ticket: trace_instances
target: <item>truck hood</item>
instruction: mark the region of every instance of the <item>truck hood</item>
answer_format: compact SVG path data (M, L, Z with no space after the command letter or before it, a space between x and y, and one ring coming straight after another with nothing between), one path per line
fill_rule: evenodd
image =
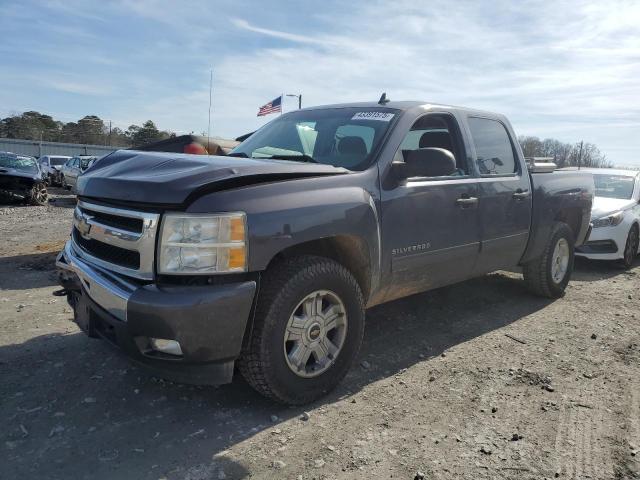
M348 170L327 165L278 160L215 156L121 150L100 159L93 166L78 177L77 186L78 195L101 199L150 204L173 205L183 205L206 193L259 183L285 180L315 176L346 174Z
M31 172L10 168L4 167L0 167L0 177L15 177L29 179L36 181L38 181L42 179L40 172Z
M636 204L636 201L631 199L620 199L595 196L593 202L591 216L592 219L596 219L618 211L630 208Z

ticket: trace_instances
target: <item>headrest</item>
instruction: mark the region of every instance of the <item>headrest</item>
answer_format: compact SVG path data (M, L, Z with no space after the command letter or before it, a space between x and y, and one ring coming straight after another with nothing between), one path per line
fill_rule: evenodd
M442 148L453 152L453 147L451 142L451 138L449 132L445 131L429 131L424 133L421 137L419 141L419 148Z
M364 141L361 137L355 136L347 136L339 140L338 146L338 152L342 154L360 155L367 156L367 150L366 145Z

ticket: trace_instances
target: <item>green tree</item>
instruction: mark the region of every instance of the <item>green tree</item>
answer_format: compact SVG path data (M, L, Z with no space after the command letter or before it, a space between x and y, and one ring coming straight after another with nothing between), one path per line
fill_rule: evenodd
M0 120L0 136L10 138L33 140L58 141L60 137L62 128L62 123L54 120L51 116L40 113L36 111L30 111L17 115L13 115Z
M79 120L76 125L77 139L78 143L95 144L105 144L106 135L106 131L104 123L100 118L94 115L88 115Z
M150 143L169 138L170 134L165 131L160 131L156 126L153 121L149 120L144 122L142 126L132 125L127 129L127 134L131 140L133 146L141 146Z

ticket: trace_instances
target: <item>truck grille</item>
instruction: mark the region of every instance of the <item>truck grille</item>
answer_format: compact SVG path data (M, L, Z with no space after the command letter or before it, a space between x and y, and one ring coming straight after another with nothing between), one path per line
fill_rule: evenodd
M155 241L159 220L159 214L105 206L79 201L74 213L72 240L72 244L76 253L86 261L94 264L105 269L140 279L152 280L154 272L154 263Z
M143 228L143 220L138 218L128 218L97 211L86 208L82 211L89 215L90 215L102 224L112 227L138 233L141 233Z
M86 239L81 236L78 230L74 226L73 231L74 242L83 250L87 253L101 260L130 269L140 269L140 256L139 252L129 250L114 246L98 241L91 239Z

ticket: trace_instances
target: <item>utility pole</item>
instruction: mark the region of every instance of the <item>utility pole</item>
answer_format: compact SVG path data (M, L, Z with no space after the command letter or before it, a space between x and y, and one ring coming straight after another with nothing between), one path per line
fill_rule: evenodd
M108 141L108 145L111 146L111 138L112 126L112 122L110 119L109 124L109 130Z

